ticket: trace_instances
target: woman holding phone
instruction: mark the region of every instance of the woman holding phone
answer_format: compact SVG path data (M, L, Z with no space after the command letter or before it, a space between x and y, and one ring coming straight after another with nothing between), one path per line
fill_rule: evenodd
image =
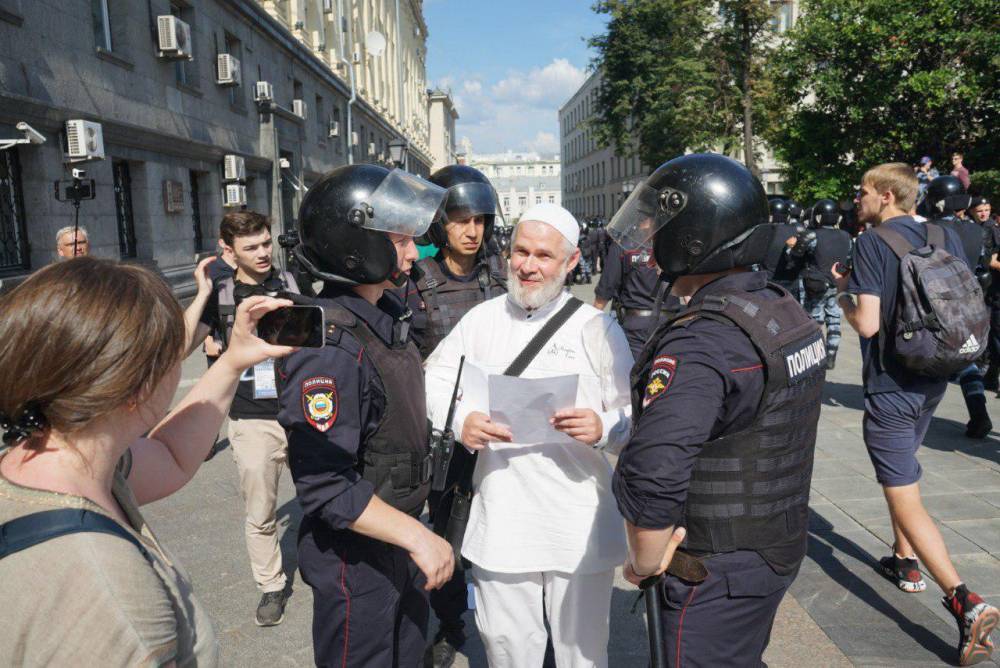
M264 297L250 297L239 307L229 348L168 415L180 377L185 338L182 310L165 282L145 268L89 258L79 258L45 267L0 300L0 418L5 442L0 454L0 526L50 510L74 509L114 530L63 533L19 550L0 544L0 597L9 613L0 629L0 665L217 665L218 648L208 617L194 596L188 578L144 521L138 507L174 494L192 478L211 447L243 370L267 358L286 355L293 349L267 344L254 335L255 322L265 313L291 302Z

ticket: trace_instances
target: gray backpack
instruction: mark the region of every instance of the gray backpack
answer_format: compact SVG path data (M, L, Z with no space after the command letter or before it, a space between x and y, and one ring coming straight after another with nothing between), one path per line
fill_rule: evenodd
M926 377L945 379L967 367L980 357L987 346L990 318L979 282L966 264L945 250L945 232L939 225L927 224L927 243L916 249L897 231L880 227L872 230L887 243L899 259L899 290L894 318L887 331L880 331L880 348L884 354L890 354L908 371Z

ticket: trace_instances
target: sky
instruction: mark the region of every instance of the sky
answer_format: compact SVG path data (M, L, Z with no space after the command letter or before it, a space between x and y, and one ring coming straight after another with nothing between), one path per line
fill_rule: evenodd
M473 154L513 151L534 151L548 155L559 153L558 110L585 80L593 53L586 45L586 38L604 31L604 17L593 13L590 0L424 0L424 12L428 33L427 86L449 88L460 117L456 125L456 143L466 136L471 142Z

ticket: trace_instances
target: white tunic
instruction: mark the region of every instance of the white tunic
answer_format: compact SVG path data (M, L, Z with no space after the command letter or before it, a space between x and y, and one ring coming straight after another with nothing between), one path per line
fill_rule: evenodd
M611 489L611 469L603 450L618 453L628 439L631 419L629 375L633 360L625 335L617 322L589 305L582 305L555 334L521 375L525 379L579 374L576 408L593 408L605 425L602 439L595 448L577 441L495 449L489 446L480 451L474 477L476 492L461 553L472 562L489 571L511 573L554 571L584 574L606 571L622 563L626 553L623 523ZM426 361L428 415L438 429L445 423L460 356L491 374L502 374L542 326L571 296L565 290L554 302L529 313L504 295L475 306L455 327ZM489 414L488 406L474 406L459 400L453 424L454 433L460 438L466 417L474 410Z

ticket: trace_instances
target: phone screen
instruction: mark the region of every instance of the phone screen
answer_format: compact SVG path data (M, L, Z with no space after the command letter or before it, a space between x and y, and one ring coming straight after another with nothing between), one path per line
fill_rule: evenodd
M325 327L323 311L321 307L309 305L296 305L279 308L264 315L258 322L257 333L260 338L272 344L300 347L323 347L325 339L324 333Z

